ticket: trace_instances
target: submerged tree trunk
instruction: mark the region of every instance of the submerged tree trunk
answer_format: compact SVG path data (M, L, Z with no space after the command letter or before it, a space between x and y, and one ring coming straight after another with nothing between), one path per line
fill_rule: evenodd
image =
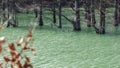
M34 6L34 12L36 19L38 16L37 4L35 3L37 3L36 0L33 0Z
M35 6L34 10L35 18L39 17L38 16L38 12Z
M95 0L90 0L91 2L91 8L90 6L91 10L91 24L92 26L95 30L98 35L99 33L99 29L100 28L96 27L95 23L96 25L95 13Z
M18 26L17 15L15 4L15 0L13 0L12 4L12 8L13 18L13 23L14 21L13 26L13 27L17 27Z
M58 28L62 28L62 18L61 20L62 16L61 13L62 13L61 0L58 0L58 18L59 16L58 21Z
M96 22L95 15L95 0L91 0L91 25L94 26L95 26Z
M91 7L90 9L91 5L91 0L85 0L85 19L88 27L91 27Z
M14 9L13 14L13 20L14 24L13 22L13 27L17 27L18 26L17 15L16 11Z
M43 26L43 3L42 5L43 0L40 0L40 7L39 20L39 26Z
M120 21L119 17L120 13L119 15L120 11L119 13L119 0L115 0L115 10L114 21L113 25L116 26L118 26L120 22L119 19Z
M10 9L11 11L10 6L10 2L11 1L7 0L6 4L6 8L7 12L5 12L6 18L6 20L8 20L10 16ZM11 26L10 25L10 21L7 22L7 27Z
M105 15L106 9L105 4L105 0L100 0L100 24L99 28L100 26L99 30L99 34L105 34Z
M119 15L118 13L119 17L118 15L118 21L120 25L120 0L118 0L118 9Z
M75 31L80 31L81 30L80 23L80 12L79 8L80 8L79 0L75 0L75 16L76 14L75 19L75 23L74 21L73 25Z

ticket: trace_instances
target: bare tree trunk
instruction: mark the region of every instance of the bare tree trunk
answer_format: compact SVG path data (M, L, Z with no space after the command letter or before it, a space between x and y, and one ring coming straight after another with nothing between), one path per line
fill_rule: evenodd
M90 27L91 27L91 7L90 9L91 5L91 0L85 0L85 19L87 23L87 26Z
M14 21L13 27L17 27L18 26L17 15L15 4L15 0L13 0L12 5L13 18L13 23Z
M76 31L80 31L81 30L80 23L80 12L79 8L80 8L79 0L75 0L75 15L76 15L75 19L74 30Z
M9 0L2 0L2 15L3 15L3 24L5 24L8 27L10 26L10 21L8 19L9 19L9 15L10 15L9 12L10 12L10 3ZM8 20L8 21L7 21Z
M91 24L92 26L95 30L98 35L99 33L99 28L98 28L94 25L96 24L95 13L95 0L90 0L91 2L91 8L90 6L91 10Z
M58 18L59 16L58 23L58 28L62 28L62 20L61 17L62 19L61 13L62 13L61 0L58 0Z
M5 5L6 1L7 0L2 0L2 13L4 20L5 18L5 13L6 3Z
M91 25L94 26L95 26L96 22L95 15L95 0L91 0Z
M34 12L36 19L38 16L38 12L36 8L34 8Z
M105 0L100 0L100 24L99 28L100 26L99 30L99 34L105 34L105 13L106 9L105 4Z
M54 1L53 6L53 23L56 23L56 3Z
M115 0L115 10L114 21L113 25L116 26L118 26L120 22L119 21L119 0Z
M16 11L13 11L13 23L14 21L13 27L17 27L18 26L17 15Z
M119 11L118 15L119 15L118 17L118 21L120 25L120 1L120 0L118 0L118 13Z
M36 0L33 0L34 6L34 12L36 19L38 16L38 12L36 2L37 4Z
M39 21L39 26L43 26L43 3L42 5L43 0L40 0L40 8Z
M7 10L6 15L7 21L9 19L10 15L10 2L11 1L7 0L6 7ZM8 28L10 25L10 21L8 21L7 26Z

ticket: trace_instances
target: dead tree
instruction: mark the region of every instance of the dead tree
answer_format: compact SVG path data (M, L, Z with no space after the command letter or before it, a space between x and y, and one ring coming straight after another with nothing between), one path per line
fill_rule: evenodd
M62 18L63 17L70 22L73 26L73 30L76 31L80 31L81 30L80 23L80 4L79 0L75 0L74 2L74 6L71 2L72 6L71 7L74 12L75 12L75 16L74 19L70 19L66 16L62 14ZM73 7L74 7L74 8L73 9Z

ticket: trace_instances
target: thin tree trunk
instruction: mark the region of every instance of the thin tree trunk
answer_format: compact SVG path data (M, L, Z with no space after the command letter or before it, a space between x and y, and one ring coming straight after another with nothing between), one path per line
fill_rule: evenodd
M56 3L54 1L53 6L53 23L56 23Z
M17 15L15 4L15 0L14 0L12 4L13 14L13 23L14 21L13 27L17 27L18 26Z
M95 0L91 0L91 24L92 26L95 30L98 35L99 33L99 28L98 28L94 25L96 24L95 13Z
M95 15L95 0L91 0L91 25L94 26L95 26L96 22Z
M36 2L37 4L36 0L33 0L34 6L34 12L36 19L38 16L38 12Z
M79 0L75 0L75 15L76 15L75 19L74 30L76 31L80 31L81 30L80 23L80 12L79 8L80 8Z
M105 0L100 0L100 24L99 28L100 26L99 30L99 34L105 34L105 13L106 9L105 4Z
M40 8L39 21L39 26L43 26L43 6L42 1L44 0L40 0Z
M118 21L120 25L120 0L118 0Z
M7 10L7 14L6 12L7 18L6 16L7 20L8 20L10 16L10 2L11 1L7 0L7 1L6 5L7 4L6 8ZM7 26L8 28L10 25L10 21L8 21Z
M58 18L59 16L58 23L58 28L62 28L62 20L61 17L62 19L61 13L62 13L61 0L58 0Z
M120 25L119 24L119 2L118 1L120 0L115 0L115 10L114 21L113 25L116 26Z
M85 19L87 23L87 26L90 27L91 27L91 7L90 9L91 4L91 0L85 0Z
M5 11L6 5L5 7L6 3L5 5L6 1L7 0L2 0L2 13L4 20L5 18Z
M35 6L34 11L34 12L36 19L38 16L38 12Z

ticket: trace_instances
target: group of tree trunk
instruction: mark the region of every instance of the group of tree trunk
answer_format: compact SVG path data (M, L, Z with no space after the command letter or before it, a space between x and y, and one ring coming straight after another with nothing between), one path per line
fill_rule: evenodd
M15 4L16 1L14 0L10 1L12 0L2 0L1 7L2 5L2 16L3 14L2 18L3 16L3 21L6 21L7 19L7 22L3 23L7 25L8 28L10 26L17 27L18 24L17 19L17 14ZM12 21L14 22L10 22L10 19L14 20Z
M105 34L106 30L105 32L105 27L106 9L108 4L108 2L111 6L111 1L114 1L112 0L54 0L50 1L44 0L31 0L29 1L28 2L29 5L30 1L33 3L31 4L39 4L39 8L40 10L38 11L35 6L34 9L35 17L38 17L38 20L39 26L43 26L44 25L43 20L43 10L45 6L45 3L47 3L47 6L50 2L49 8L52 9L49 11L52 11L53 19L53 23L56 24L57 22L57 27L60 28L62 28L62 17L69 21L73 26L73 30L76 31L80 31L81 29L81 27L80 8L84 8L85 10L84 9L85 15L84 13L85 19L85 20L87 24L88 27L93 27L95 29L96 33L101 34ZM13 22L8 21L7 24L8 27L12 25L13 26L15 27L18 26L17 17L17 11L18 11L16 6L17 2L16 0L2 0L1 2L2 7L2 11L4 12L2 12L4 19L4 21L9 19L12 13L12 18ZM119 25L120 21L120 1L118 0L114 0L115 1L112 4L112 6L113 4L115 8L114 17L114 22L113 24L116 28ZM66 16L62 14L62 8L64 7L63 4L65 2L69 2L66 4L70 4L69 5L73 10L75 14L75 15L74 19L70 19ZM100 21L98 23L100 24L98 25L95 24L97 23L95 17L96 19L95 15L96 3L100 5L96 7L99 8L100 16ZM57 18L58 19L58 23L57 20ZM25 0L20 0L23 1ZM58 18L57 17L55 16L58 16ZM19 3L19 0L18 1Z

